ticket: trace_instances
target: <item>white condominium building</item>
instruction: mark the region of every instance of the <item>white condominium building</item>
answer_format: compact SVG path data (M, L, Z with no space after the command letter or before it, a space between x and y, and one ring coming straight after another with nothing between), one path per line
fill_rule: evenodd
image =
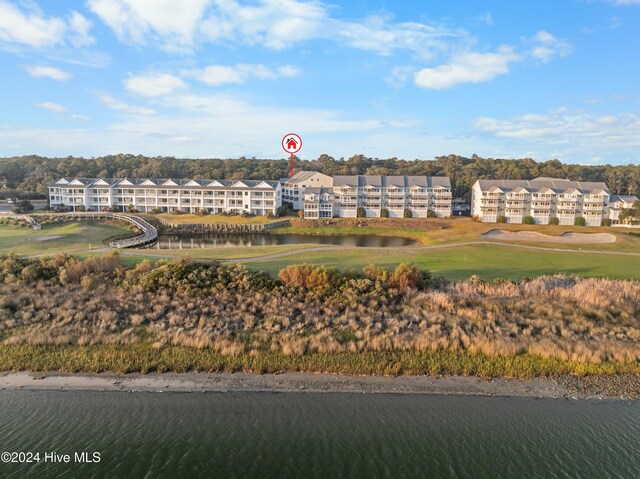
M584 218L587 225L600 226L605 219L609 219L610 191L604 182L583 182L552 178L541 177L531 180L477 180L472 188L472 214L484 222L497 222L502 217L509 223L522 223L525 217L532 216L537 224L549 224L552 218L558 218L561 225L573 225L578 217Z
M248 180L205 180L137 178L118 179L108 178L62 178L48 187L51 208L65 207L75 211L82 209L89 211L99 211L109 208L126 211L130 206L142 212L150 212L154 210L162 212L171 212L180 211L188 213L195 213L202 209L212 213L235 212L259 215L276 214L281 204L281 184L276 181Z
M357 217L360 207L367 217L381 217L383 209L387 211L389 217L403 217L406 210L410 211L412 217L450 217L452 213L452 195L449 177L363 175L333 177L332 185L306 188L304 192L304 217L310 218Z

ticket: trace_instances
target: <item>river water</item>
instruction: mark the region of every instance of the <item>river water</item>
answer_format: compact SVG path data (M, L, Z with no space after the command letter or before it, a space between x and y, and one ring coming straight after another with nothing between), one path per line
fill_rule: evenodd
M413 239L401 237L366 235L313 235L291 234L262 234L258 233L250 234L239 234L207 233L205 234L164 234L160 235L157 243L151 248L162 249L186 249L220 247L253 246L287 245L292 244L310 244L333 245L356 247L403 247L419 244Z
M103 478L202 478L362 478L503 477L640 478L640 402L481 397L368 394L166 393L0 391L0 451L14 451L71 454L71 464L40 462L28 464L0 463L1 478ZM85 451L90 458L95 451L100 454L100 463L75 463L73 453Z

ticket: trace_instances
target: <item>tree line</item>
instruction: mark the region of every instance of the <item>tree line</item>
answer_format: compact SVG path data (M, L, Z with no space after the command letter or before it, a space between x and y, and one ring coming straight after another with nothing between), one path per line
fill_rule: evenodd
M442 175L450 177L456 198L468 195L471 187L477 179L532 179L539 176L563 178L580 181L605 181L613 194L640 194L640 165L588 165L566 164L556 160L537 162L530 158L512 159L483 158L476 155L469 157L457 155L438 156L432 160L404 160L396 158L381 159L357 155L347 158L336 159L323 153L315 160L296 159L296 169L320 171L328 175ZM4 158L0 158L0 187L5 191L16 191L22 194L47 195L47 185L62 177L131 177L217 179L262 179L277 180L288 175L288 159L268 160L252 158L226 159L180 159L173 157L148 157L140 155L119 154L92 158L72 157L50 158L34 155Z

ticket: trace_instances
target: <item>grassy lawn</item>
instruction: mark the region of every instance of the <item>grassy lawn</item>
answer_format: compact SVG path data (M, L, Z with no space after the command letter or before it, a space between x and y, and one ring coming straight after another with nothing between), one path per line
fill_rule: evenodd
M640 256L607 255L550 251L546 252L527 250L497 244L495 245L476 245L428 250L417 248L406 248L362 249L354 248L315 252L311 251L271 259L242 261L253 269L265 270L274 274L286 265L304 263L320 265L346 270L360 270L365 266L372 263L392 269L402 262L410 262L451 279L464 279L476 273L485 279L504 278L519 278L561 273L575 275L635 279L640 279Z
M151 248L142 250L138 250L130 249L125 252L126 256L139 257L149 256L158 257L174 257L187 256L196 259L205 259L209 260L216 259L224 260L229 259L237 259L250 258L310 248L314 248L322 246L317 244L297 244L291 245L256 246L204 248L184 249L155 249Z
M544 225L498 224L478 223L466 217L450 219L402 219L403 227L397 227L397 222L390 221L388 226L381 222L374 223L370 226L355 226L348 224L342 225L338 224L326 226L306 226L302 221L294 221L294 226L278 228L271 233L284 234L290 233L317 235L327 234L347 235L356 234L371 234L375 235L408 237L419 241L425 245L434 245L460 243L475 241L501 241L485 239L481 235L495 229L510 231L531 231L553 236L559 236L566 232L581 233L609 233L616 236L616 242L605 244L576 244L518 241L518 244L532 245L549 248L578 249L585 249L607 251L617 251L640 252L640 238L629 235L626 229L603 227L587 227Z
M145 217L158 218L173 224L211 224L215 223L228 224L265 224L281 220L283 219L270 219L265 216L257 216L245 218L239 215L235 216L213 215L200 216L193 214L188 214L178 215L167 213L156 215L147 215L141 214L138 216Z
M0 252L5 253L12 252L21 255L54 254L61 252L72 252L104 247L104 240L117 235L131 234L129 229L111 224L92 222L74 222L58 225L45 225L41 230L37 231L30 228L4 224L0 225Z

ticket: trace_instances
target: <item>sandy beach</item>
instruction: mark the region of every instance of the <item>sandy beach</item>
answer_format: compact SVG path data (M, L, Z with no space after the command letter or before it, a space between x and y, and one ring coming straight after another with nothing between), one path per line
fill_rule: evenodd
M533 378L524 380L505 378L488 379L458 376L449 377L413 376L385 377L359 376L347 376L327 374L290 373L258 375L250 373L172 373L126 374L100 373L96 374L10 372L0 374L0 390L120 391L127 392L246 392L297 393L372 393L501 396L552 398L603 398L607 397L630 398L639 396L628 391L613 390L604 384L583 384L584 378L567 377L556 379Z

